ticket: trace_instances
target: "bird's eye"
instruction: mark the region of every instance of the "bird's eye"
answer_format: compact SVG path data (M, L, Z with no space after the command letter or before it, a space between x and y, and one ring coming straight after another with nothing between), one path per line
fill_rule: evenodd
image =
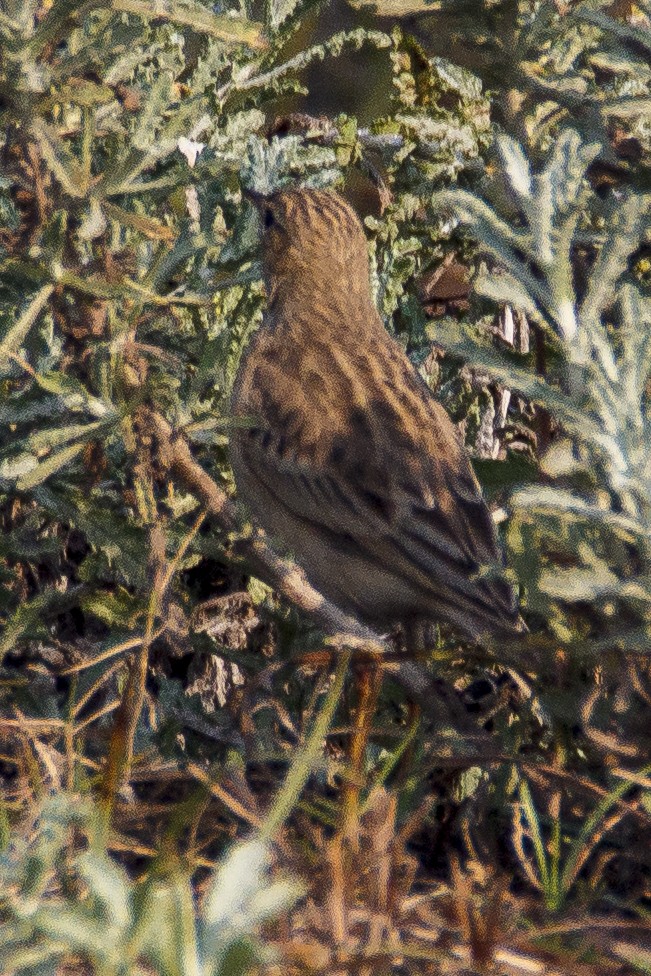
M267 229L271 227L276 223L272 209L269 207L265 208L263 219L264 225Z

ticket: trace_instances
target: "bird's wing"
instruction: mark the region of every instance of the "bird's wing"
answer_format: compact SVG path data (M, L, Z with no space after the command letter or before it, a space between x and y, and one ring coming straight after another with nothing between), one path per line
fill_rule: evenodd
M400 578L419 594L424 608L460 623L474 634L517 628L517 610L511 587L497 575L483 570L500 566L501 556L490 516L469 463L442 408L432 400L428 428L419 428L417 440L406 438L390 424L378 422L378 412L371 407L365 414L375 420L364 437L331 438L328 454L296 450L297 439L292 437L293 451L284 440L260 425L240 434L236 451L240 468L246 469L246 478L292 519L301 519L324 536L324 545L344 551L353 549L367 561Z

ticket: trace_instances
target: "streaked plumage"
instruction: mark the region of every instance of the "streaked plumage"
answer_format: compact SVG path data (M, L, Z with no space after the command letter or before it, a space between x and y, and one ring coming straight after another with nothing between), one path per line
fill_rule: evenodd
M457 432L398 344L387 334L371 297L366 241L359 220L342 198L329 191L281 191L260 202L264 274L269 302L263 323L242 357L232 399L233 416L247 421L233 434L231 452L238 493L259 525L302 566L313 585L342 609L375 626L426 619L445 619L473 638L521 630L512 589L496 574L482 571L502 563L490 515Z

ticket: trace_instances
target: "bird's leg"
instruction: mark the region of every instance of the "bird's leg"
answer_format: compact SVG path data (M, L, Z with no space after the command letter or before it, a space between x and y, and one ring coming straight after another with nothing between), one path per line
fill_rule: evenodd
M361 664L355 671L356 704L349 748L349 769L343 785L342 808L342 833L350 850L357 853L359 836L360 796L364 781L364 761L370 732L382 683L382 674L379 662L372 659Z
M425 657L427 648L428 621L422 617L411 617L403 623L403 630L406 654L409 660L418 660L422 661ZM411 698L408 699L407 726L406 736L409 742L401 758L398 773L399 779L407 778L413 755L413 748L416 734L421 720L422 710L419 703Z
M403 629L406 652L410 659L415 660L423 660L425 656L427 648L427 638L429 623L425 617L413 617L406 620L403 625Z

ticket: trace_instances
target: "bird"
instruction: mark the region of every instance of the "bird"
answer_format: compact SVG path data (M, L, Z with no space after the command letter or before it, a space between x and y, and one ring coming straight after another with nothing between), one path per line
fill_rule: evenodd
M301 567L312 586L344 612L382 631L399 624L407 633L420 623L445 622L472 642L512 636L525 630L514 590L503 574L504 561L491 515L455 425L401 347L385 328L372 297L367 240L360 219L345 199L334 190L291 187L267 193L247 192L259 212L262 268L267 301L261 324L242 354L230 398L233 421L230 454L237 495L254 524Z

